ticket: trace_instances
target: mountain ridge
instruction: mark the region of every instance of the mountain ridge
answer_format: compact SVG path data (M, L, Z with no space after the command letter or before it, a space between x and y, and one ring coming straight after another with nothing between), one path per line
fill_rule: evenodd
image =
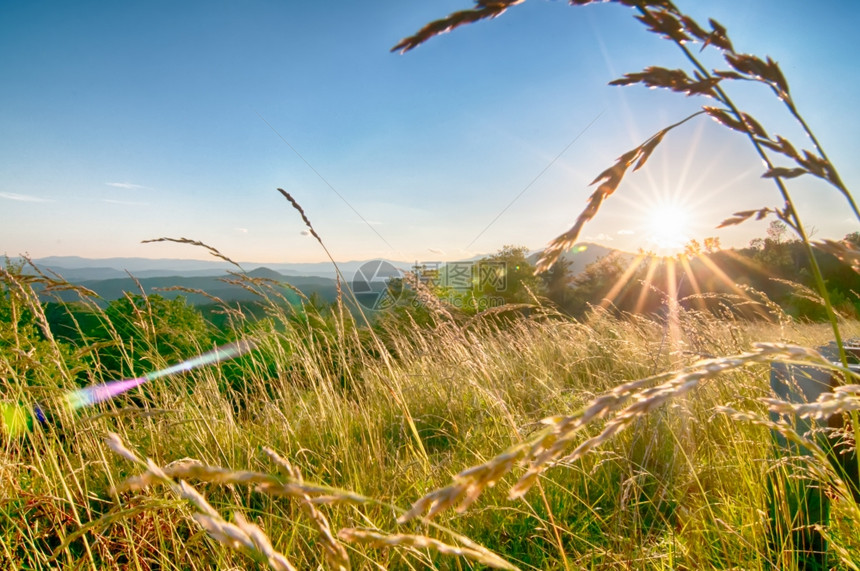
M32 260L41 271L55 273L71 283L84 287L94 292L105 302L120 298L127 292L137 293L142 289L147 295L156 294L171 299L183 294L190 303L197 305L211 303L212 299L194 289L226 301L248 301L258 298L255 294L235 282L243 273L251 278L261 278L277 282L286 282L308 296L316 294L328 302L336 299L337 291L335 267L329 262L260 264L245 262L240 263L242 270L225 261L188 259L110 258L93 259L76 256L51 256ZM590 263L618 251L626 258L632 259L633 255L597 244L580 243L563 254L562 259L568 262L571 275L580 274ZM346 280L351 280L361 266L373 260L353 260L337 264ZM51 299L62 301L76 301L80 297L73 291L53 293ZM390 262L406 272L412 268L415 262ZM527 256L530 262L535 263L542 252L538 251ZM296 294L287 286L282 286L283 293L288 292L291 300ZM474 262L482 257L475 257L465 261Z

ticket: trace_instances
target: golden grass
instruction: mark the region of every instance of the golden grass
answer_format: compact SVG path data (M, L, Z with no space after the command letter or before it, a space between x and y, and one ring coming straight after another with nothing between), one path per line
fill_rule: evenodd
M415 569L431 567L533 569L588 567L594 569L803 568L797 534L818 525L837 568L858 568L860 509L817 440L771 412L797 419L852 414L859 409L857 373L841 368L849 383L814 403L788 403L771 398L767 365L775 359L814 361L820 357L808 347L860 330L856 321L837 321L813 257L813 270L833 328L796 323L767 299L743 298L775 319L753 324L674 307L672 323L595 308L584 321L571 321L535 300L528 317L505 307L467 318L441 303L429 304L429 323L420 327L408 313L401 321L358 327L342 298L327 312L300 295L300 307L290 307L274 285L236 272L230 279L258 295L266 317L253 323L228 306L230 340L254 338L258 349L241 360L153 384L77 418L59 407L51 424L34 423L30 432L3 435L0 469L0 564L8 568L171 569L245 568L249 559L273 569ZM70 388L105 380L108 351L128 370L164 365L161 340L166 333L191 335L181 324L163 325L145 294L130 317L140 336L126 339L88 291L41 272L31 276L0 267L3 288L0 372L4 411L32 410L30 402L57 402ZM708 31L666 1L633 3L648 30L672 39L696 68L693 74L653 67L618 80L711 97L723 105L701 111L750 139L779 189L785 205L737 213L726 224L769 215L779 216L812 247L782 180L806 173L823 179L843 193L860 219L848 190L792 103L787 84L776 62L736 53L724 27L711 20ZM811 138L816 151L799 150L739 109L720 86L739 79L764 83L785 103ZM667 132L690 118L659 131L594 179L598 187L571 229L551 243L539 265L547 269L619 186L628 169L643 166ZM73 346L55 339L35 287L47 292L74 289L110 339L90 343L86 329L72 317L82 342ZM472 22L496 17L522 0L483 2L426 26L393 48L406 52L434 36ZM810 481L833 498L830 520L798 521L793 490ZM693 40L720 50L731 70L706 70L684 45ZM242 269L218 250L194 239L156 238L196 246ZM853 264L857 248L826 242L822 245ZM313 236L325 247L299 203L280 188ZM808 453L792 455L775 447L774 432ZM795 169L773 167L766 150L795 161ZM210 340L190 339L200 353ZM432 299L413 279L419 299Z

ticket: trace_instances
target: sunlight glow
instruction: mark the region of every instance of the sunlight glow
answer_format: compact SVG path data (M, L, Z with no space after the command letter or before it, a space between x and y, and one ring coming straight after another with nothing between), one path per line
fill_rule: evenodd
M676 203L663 203L655 206L647 215L649 222L649 239L655 246L654 250L659 254L670 255L683 251L685 245L690 239L689 235L690 229L690 214L688 210Z

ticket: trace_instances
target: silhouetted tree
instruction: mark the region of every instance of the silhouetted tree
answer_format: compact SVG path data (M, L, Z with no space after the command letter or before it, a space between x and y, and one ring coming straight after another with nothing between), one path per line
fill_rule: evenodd
M476 295L503 298L506 303L529 303L533 302L532 295L543 295L543 284L541 279L536 276L534 267L527 259L527 248L505 245L496 253L480 260L476 264L475 286L473 289Z
M703 246L706 253L714 253L719 251L722 249L719 237L705 237Z
M548 270L540 275L547 298L551 300L562 312L571 314L573 310L572 304L573 300L572 284L573 280L570 269L572 262L568 259L562 257Z

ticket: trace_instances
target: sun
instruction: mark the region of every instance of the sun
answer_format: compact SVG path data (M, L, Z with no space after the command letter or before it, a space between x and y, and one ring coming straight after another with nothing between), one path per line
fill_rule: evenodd
M689 242L691 215L688 209L677 203L664 203L655 205L646 215L648 222L648 237L653 246L656 253L666 255L671 255L683 251L685 245Z

